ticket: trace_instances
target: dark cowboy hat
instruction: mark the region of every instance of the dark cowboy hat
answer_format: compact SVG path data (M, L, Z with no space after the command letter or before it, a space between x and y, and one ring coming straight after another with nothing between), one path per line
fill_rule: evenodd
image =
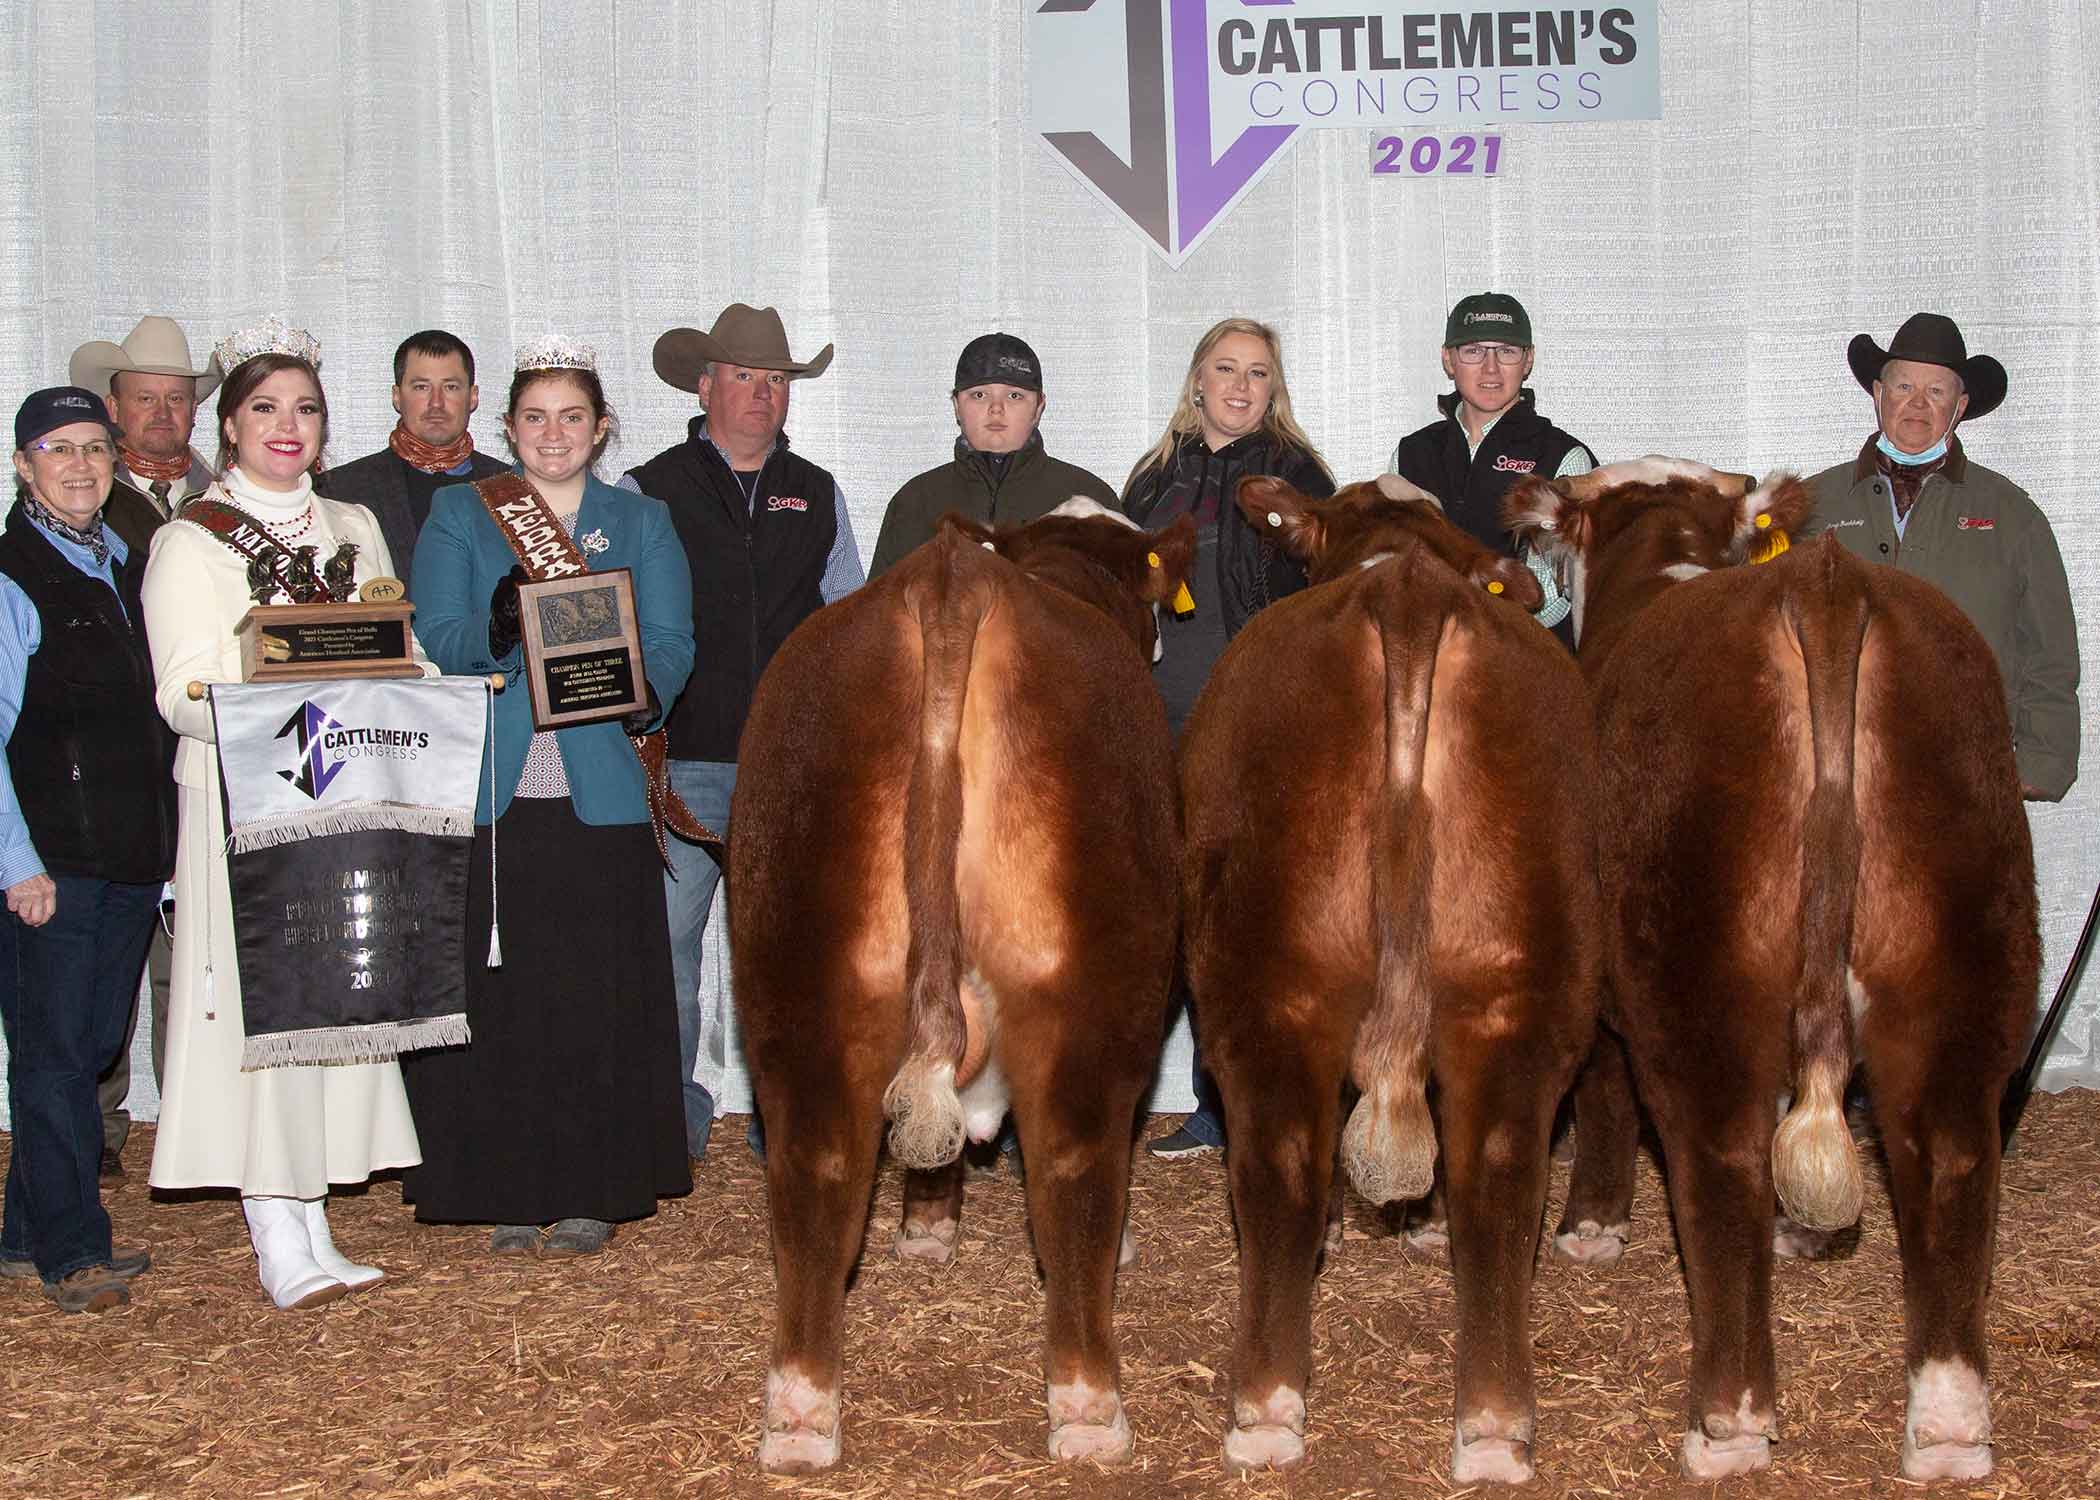
M749 368L784 371L797 380L821 375L833 358L833 345L827 344L812 361L798 362L791 357L781 318L774 307L757 308L735 302L721 313L708 333L684 326L667 331L655 343L652 362L659 377L675 388L693 392L706 363L717 362Z
M1871 391L1888 359L1903 359L1951 368L1960 377L1969 401L1963 419L1972 421L1999 407L2007 392L2007 373L1999 361L1987 355L1968 356L1962 333L1951 319L1938 313L1915 313L1901 325L1886 352L1867 333L1854 336L1847 349L1848 363L1861 386Z

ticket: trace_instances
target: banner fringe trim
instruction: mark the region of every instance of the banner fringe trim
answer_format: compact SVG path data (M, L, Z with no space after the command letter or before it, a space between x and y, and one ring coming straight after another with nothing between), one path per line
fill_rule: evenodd
M356 803L323 811L282 815L254 820L230 831L228 853L242 853L330 835L379 830L390 830L433 836L472 839L474 827L473 808L442 808L395 802Z
M404 1021L353 1026L310 1029L250 1036L244 1040L240 1070L246 1072L280 1067L310 1065L345 1065L394 1061L402 1052L471 1043L472 1037L464 1012Z

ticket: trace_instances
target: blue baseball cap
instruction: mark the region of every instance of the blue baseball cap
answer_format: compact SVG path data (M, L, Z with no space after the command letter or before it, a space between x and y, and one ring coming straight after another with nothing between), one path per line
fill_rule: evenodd
M33 391L22 403L15 419L15 451L22 451L53 430L82 422L94 422L103 426L114 440L119 434L102 398L94 392L78 386L60 386Z

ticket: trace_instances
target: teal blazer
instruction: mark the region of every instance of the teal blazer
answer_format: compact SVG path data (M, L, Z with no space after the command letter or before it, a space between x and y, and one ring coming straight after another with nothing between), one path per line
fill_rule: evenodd
M489 604L494 588L518 559L471 484L438 489L416 547L412 573L416 588L414 628L427 654L445 674L507 674L507 689L493 698L493 788L485 770L475 813L479 825L501 815L511 801L533 731L529 694L522 675L522 646L498 661L488 651ZM591 571L629 568L632 573L646 677L665 713L677 699L690 674L695 653L690 568L664 503L590 478L578 512L576 539L602 535L607 546L584 554ZM582 822L595 825L648 822L645 783L636 755L616 721L556 730L574 810Z

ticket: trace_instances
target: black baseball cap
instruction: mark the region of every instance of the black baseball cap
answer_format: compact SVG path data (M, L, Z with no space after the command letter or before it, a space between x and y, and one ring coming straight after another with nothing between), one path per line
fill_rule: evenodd
M1002 384L1040 393L1043 388L1040 362L1032 348L1020 338L1003 332L992 332L971 340L961 353L955 373L954 392L986 384Z
M1444 344L1447 348L1475 342L1506 343L1529 348L1533 346L1531 326L1524 306L1511 295L1494 292L1482 292L1463 297L1453 308L1448 316Z
M78 385L43 388L30 394L19 407L15 421L15 443L17 452L23 450L47 434L60 428L82 422L98 422L115 438L119 433L101 396Z

